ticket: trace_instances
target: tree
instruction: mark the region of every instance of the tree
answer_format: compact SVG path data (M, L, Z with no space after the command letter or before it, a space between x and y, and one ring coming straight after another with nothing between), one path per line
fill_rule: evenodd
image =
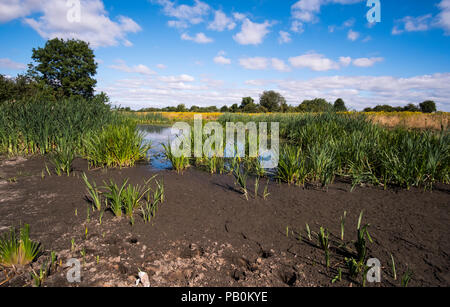
M239 107L242 112L247 113L257 113L258 111L258 107L254 102L254 100L250 97L244 97L242 100L240 107Z
M85 98L92 98L94 95L94 88L96 84L95 76L97 69L97 65L93 51L86 42L78 40L65 40L56 38L46 42L45 47L32 50L32 58L38 65L29 64L29 74L38 80L42 81L58 93L58 96L68 97L73 96L81 96Z
M428 101L421 102L419 106L422 112L425 113L432 113L437 111L436 105L434 101L432 101L428 100Z
M420 108L415 105L411 103L407 105L403 108L404 111L411 112L420 112Z
M298 106L298 110L301 112L325 112L329 111L333 109L333 106L324 99L320 98L315 98L317 99L309 100L305 100Z
M185 105L183 104L179 104L176 108L176 112L186 112L187 110Z
M225 113L229 112L229 110L228 106L224 105L220 110L220 112Z
M235 113L237 113L239 110L239 108L237 104L233 104L230 109L230 112Z
M269 112L276 112L280 111L281 107L286 104L286 101L284 97L280 94L274 91L265 91L260 97L260 105L265 108Z
M345 106L345 102L340 98L339 98L334 102L334 106L333 107L335 112L344 112L348 111L347 107Z

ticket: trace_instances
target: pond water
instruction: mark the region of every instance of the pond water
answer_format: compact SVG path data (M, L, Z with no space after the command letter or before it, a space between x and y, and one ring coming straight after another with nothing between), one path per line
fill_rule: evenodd
M149 125L143 125L139 126L139 130L143 133L145 141L150 141L152 145L151 149L148 152L149 159L151 168L156 170L160 170L171 169L171 164L164 156L164 149L162 144L166 144L170 141L176 136L171 133L172 127L159 126Z
M152 145L150 150L148 151L148 155L151 168L155 170L164 170L171 169L172 167L171 163L165 158L164 153L164 149L162 144L167 144L174 139L177 135L172 135L172 127L152 125L142 125L138 127L139 131L143 133L145 141L150 141ZM241 149L245 145L237 142L237 147ZM226 144L225 152L228 146ZM259 160L263 159L261 156Z

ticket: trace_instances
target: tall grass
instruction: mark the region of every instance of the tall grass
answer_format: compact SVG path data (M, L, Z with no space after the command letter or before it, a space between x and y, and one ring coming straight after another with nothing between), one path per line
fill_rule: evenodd
M145 159L150 148L151 144L144 142L144 135L136 129L136 124L129 121L124 121L118 124L110 124L103 128L98 132L90 132L85 139L85 155L92 166L101 167L127 167L134 166L137 161Z
M87 132L98 130L107 123L111 122L114 115L110 110L109 106L99 99L86 100L74 98L57 101L43 101L37 96L18 101L0 102L0 153L6 153L11 155L28 154L44 154L53 152L57 146L64 142L72 144L74 148L81 148L83 144L83 138Z
M289 183L294 183L300 168L305 167L304 173L306 180L326 185L332 183L337 175L350 178L355 186L361 183L366 183L401 186L408 189L414 186L418 186L432 189L436 182L450 183L450 135L448 129L437 132L410 130L403 128L389 129L373 123L365 116L361 114L347 114L323 113L321 114L268 114L256 116L251 116L240 114L224 114L218 120L223 124L230 122L280 122L280 137L285 144L295 147L291 149L283 149L280 154L280 162L277 174L278 178Z
M5 267L18 266L23 266L33 261L37 256L40 250L40 244L31 240L29 236L29 225L25 225L25 226L21 228L19 236L18 237L14 229L10 229L9 235L7 234L3 235L0 239L0 265Z

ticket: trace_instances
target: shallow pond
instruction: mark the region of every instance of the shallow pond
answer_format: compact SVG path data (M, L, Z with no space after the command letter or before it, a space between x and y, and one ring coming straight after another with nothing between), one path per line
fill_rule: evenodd
M176 136L171 133L172 127L161 126L147 125L139 126L139 130L143 133L145 141L151 141L152 146L148 153L151 168L153 169L160 170L171 169L171 164L164 156L164 149L162 144L166 144L170 141Z

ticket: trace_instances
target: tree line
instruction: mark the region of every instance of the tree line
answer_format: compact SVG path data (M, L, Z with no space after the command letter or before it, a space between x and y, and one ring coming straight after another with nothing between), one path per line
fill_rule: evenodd
M183 103L175 107L153 108L143 108L138 112L200 112L209 113L213 112L232 113L276 113L274 112L289 113L320 112L346 112L348 109L343 99L339 98L333 103L328 102L326 99L320 98L309 100L305 100L297 106L288 105L285 98L279 93L274 91L265 91L260 96L259 103L255 103L255 100L251 97L246 97L242 98L241 105L235 104L231 106L224 106L220 108L213 106L204 107L194 106L187 108ZM436 112L436 104L431 100L421 103L417 106L413 104L409 104L404 107L394 107L387 105L380 105L373 108L367 108L362 111L365 112L416 112L431 113ZM129 108L120 108L120 110L127 111L133 111Z
M66 40L56 38L47 41L43 48L32 48L32 58L34 63L28 65L28 71L14 78L7 77L0 74L0 101L15 101L24 98L39 96L43 99L56 101L62 98L79 97L86 99L90 99L94 97L99 97L105 102L110 101L105 93L95 94L97 65L94 53L87 42L72 39ZM138 111L147 112L157 112L161 111L174 112L210 112L253 113L280 112L284 113L295 112L344 112L348 110L344 101L340 98L331 103L322 98L318 98L310 100L305 100L297 106L288 105L285 98L278 92L271 90L262 92L257 103L252 97L243 97L240 105L236 103L232 105L219 108L215 106L200 107L195 105L188 108L182 103L175 107L155 108L145 108ZM379 105L373 108L366 108L363 112L401 112L405 111L431 113L436 111L436 104L432 101L425 101L418 105L410 104L404 107L394 107L387 105ZM129 107L124 109L119 107L118 110L132 111Z

